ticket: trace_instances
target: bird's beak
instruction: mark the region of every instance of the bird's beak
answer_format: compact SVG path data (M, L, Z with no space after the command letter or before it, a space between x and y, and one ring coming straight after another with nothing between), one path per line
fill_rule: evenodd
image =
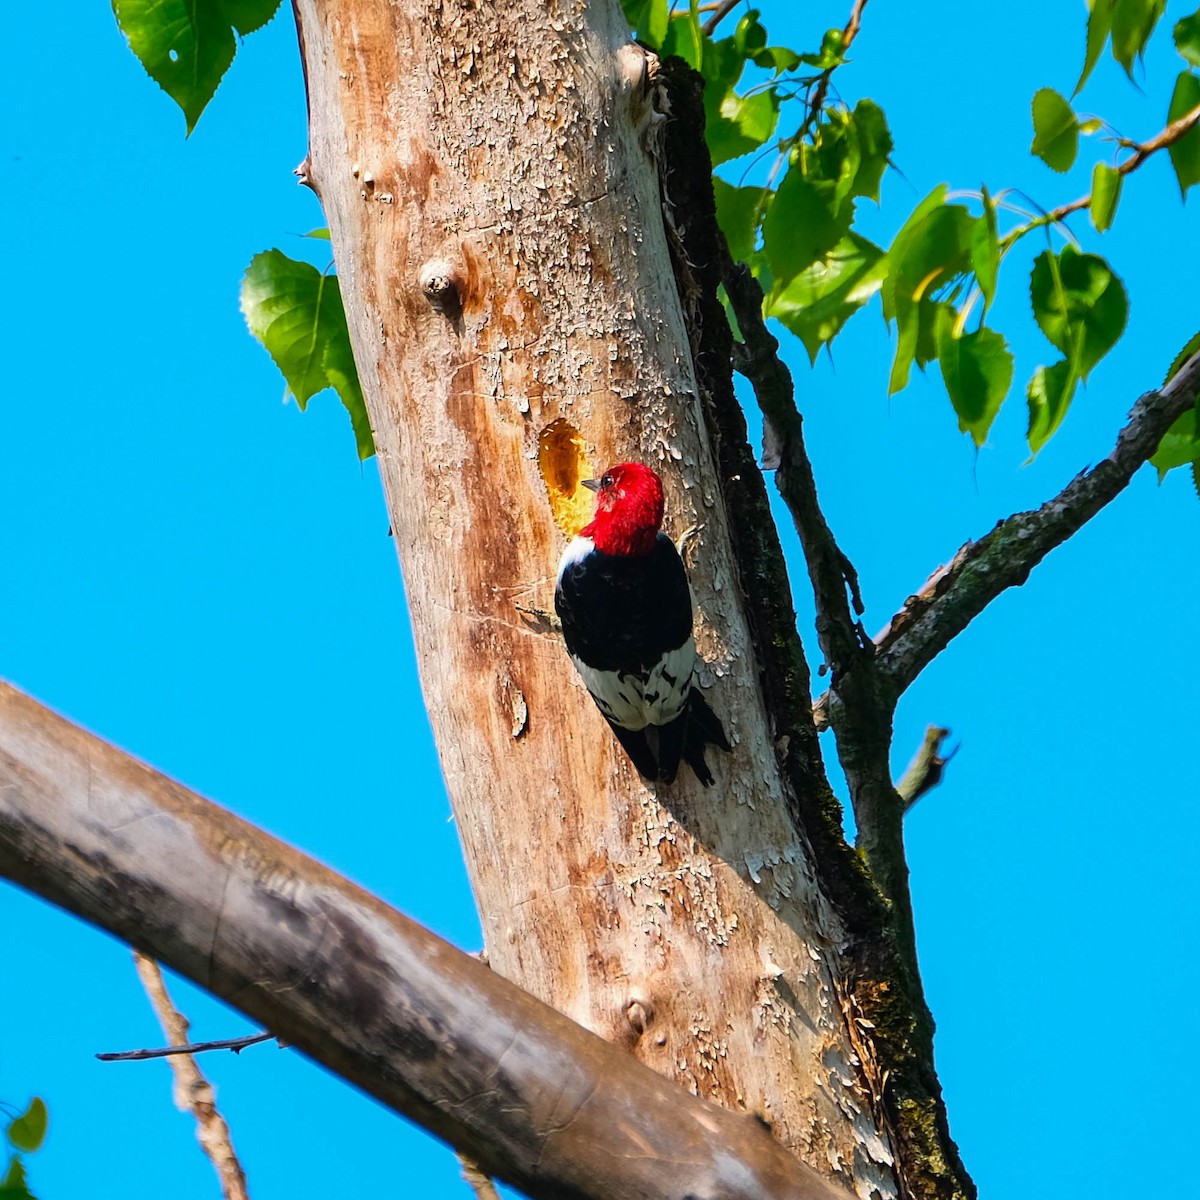
M601 487L600 481L593 479L586 479L581 481L582 486L597 493Z

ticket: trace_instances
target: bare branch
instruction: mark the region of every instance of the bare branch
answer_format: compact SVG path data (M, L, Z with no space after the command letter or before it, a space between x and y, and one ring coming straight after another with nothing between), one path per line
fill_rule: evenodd
M1145 393L1134 406L1111 454L1091 469L1081 472L1056 496L1036 510L1011 515L980 541L967 543L910 598L876 638L878 671L890 691L899 697L935 656L1004 590L1024 583L1033 568L1054 548L1064 542L1124 490L1137 470L1153 455L1167 429L1196 402L1200 387L1200 353L1193 355L1162 389Z
M875 649L856 616L864 610L856 572L835 539L820 508L812 466L804 445L802 419L796 407L790 371L778 356L778 343L762 320L762 288L744 264L733 264L725 253L724 283L745 342L735 352L735 367L750 380L763 415L773 457L777 486L798 530L815 599L817 636L831 674L832 715L839 759L846 776L857 829L857 846L865 857L875 883L891 905L892 931L915 996L921 992L901 822L905 808L892 782L889 760L895 699L875 671Z
M711 14L702 26L702 31L706 36L711 36L725 17L744 0L721 0L711 8Z
M904 804L906 813L920 798L941 782L946 765L958 751L958 747L945 756L941 755L941 748L951 730L931 724L927 728L922 744L897 784L896 789Z
M217 1172L224 1200L248 1200L245 1174L233 1146L229 1128L216 1105L215 1091L189 1053L171 1057L170 1062L175 1082L175 1101L181 1111L190 1111L196 1120L198 1141ZM186 1042L190 1024L172 1002L158 963L136 949L133 956L138 974L166 1036L177 1043Z
M69 723L7 685L0 684L0 874L131 942L213 992L358 1087L445 1139L489 1174L512 1183L536 1200L624 1200L719 1195L727 1200L833 1200L846 1194L791 1156L756 1119L699 1099L645 1066L625 1049L605 1042L332 871Z
M776 483L800 537L816 601L818 637L825 660L835 679L862 659L870 644L856 616L864 610L855 568L837 544L820 508L812 467L804 445L802 419L795 403L792 376L778 353L778 342L766 327L762 316L763 292L747 265L728 261L722 276L744 340L735 353L735 368L750 381L767 425L766 439L771 443Z
M178 1055L188 1055L217 1050L228 1050L237 1053L248 1047L275 1039L273 1034L264 1032L237 1038L173 1045L164 1047L118 1052L104 1052L95 1054L98 1060L108 1062L141 1061Z

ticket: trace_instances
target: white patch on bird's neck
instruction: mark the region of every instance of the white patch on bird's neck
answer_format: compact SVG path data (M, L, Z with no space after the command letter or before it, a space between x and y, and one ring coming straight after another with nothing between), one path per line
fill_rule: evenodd
M588 537L575 536L566 548L560 560L556 579L560 579L567 568L583 561L595 548L593 539Z

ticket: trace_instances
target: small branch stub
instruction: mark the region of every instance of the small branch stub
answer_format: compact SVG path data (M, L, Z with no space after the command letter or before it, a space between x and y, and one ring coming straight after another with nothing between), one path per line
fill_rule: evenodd
M951 730L931 724L927 728L922 744L896 786L897 791L903 802L905 813L924 795L942 781L945 767L958 751L958 745L946 755L941 753L942 746Z
M420 290L430 306L450 319L456 319L462 314L464 282L459 271L445 259L434 259L426 262L421 269L419 279Z

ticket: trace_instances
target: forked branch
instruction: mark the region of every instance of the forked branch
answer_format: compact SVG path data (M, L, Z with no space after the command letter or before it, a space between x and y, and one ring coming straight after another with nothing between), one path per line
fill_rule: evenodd
M1024 583L1032 570L1049 552L1068 539L1125 489L1134 475L1155 452L1168 428L1200 397L1200 356L1198 352L1161 388L1140 396L1109 455L1093 467L1083 471L1042 507L1006 518L981 540L966 543L947 564L936 570L875 638L877 672L884 687L899 698L921 671L1003 591ZM830 724L830 693L823 695L813 708L819 729Z

